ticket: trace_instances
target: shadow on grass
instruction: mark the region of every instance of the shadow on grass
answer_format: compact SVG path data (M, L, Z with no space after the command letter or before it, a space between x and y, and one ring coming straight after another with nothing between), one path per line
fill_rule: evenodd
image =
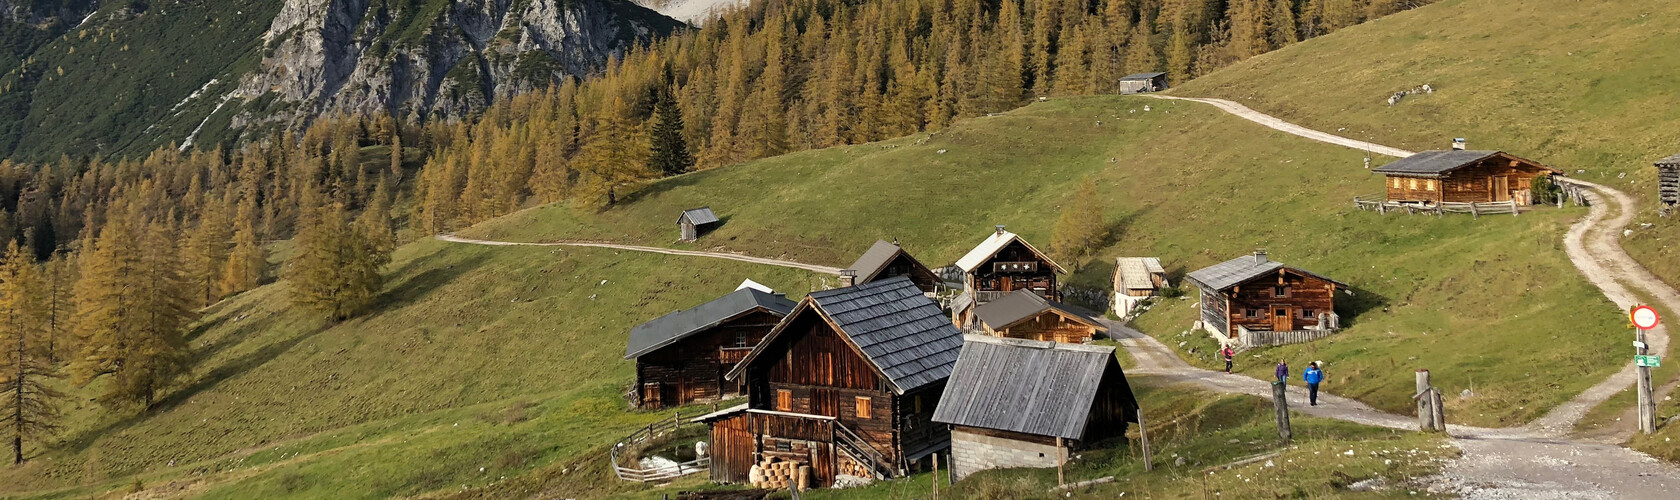
M1352 297L1345 295L1336 299L1335 303L1337 312L1341 317L1341 327L1345 329L1357 324L1360 315L1384 307L1390 303L1389 298L1370 290L1361 288L1353 285L1349 285L1348 291L1352 293Z
M379 297L376 311L388 311L414 304L433 291L476 269L487 260L488 256L481 252L462 260L446 264L439 260L443 258L437 252L414 260L390 275L386 289ZM397 282L396 277L409 276ZM425 269L415 274L414 270Z
M638 189L624 195L618 199L618 203L600 210L604 212L617 208L634 204L644 199L666 193L678 187L682 187L696 185L706 178L713 174L713 170L704 170L665 178L649 183ZM671 214L670 219L674 223L678 214Z

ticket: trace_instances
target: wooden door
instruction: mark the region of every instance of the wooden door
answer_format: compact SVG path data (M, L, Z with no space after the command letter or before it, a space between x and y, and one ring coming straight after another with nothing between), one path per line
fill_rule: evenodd
M1511 193L1509 186L1509 178L1506 176L1493 176L1491 181L1493 191L1492 195L1493 197L1492 201L1499 202L1510 201Z
M1289 308L1285 307L1273 307L1273 331L1290 331L1294 330Z
M999 291L1009 292L1014 290L1014 286L1012 277L1005 276L1000 278L1000 284Z
M682 399L682 386L687 384L662 384L660 400L662 404L672 406L678 406L684 403Z
M661 407L661 398L662 392L660 383L653 382L643 384L642 389L642 406L646 408L657 408Z

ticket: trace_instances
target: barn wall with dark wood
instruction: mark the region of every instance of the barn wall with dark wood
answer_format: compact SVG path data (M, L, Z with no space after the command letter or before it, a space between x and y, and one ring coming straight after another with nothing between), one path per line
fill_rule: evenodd
M1091 407L1085 434L1080 441L1082 446L1094 444L1105 439L1124 436L1128 423L1136 420L1136 402L1117 362L1111 362L1103 374L1103 378Z
M1008 292L1020 289L1031 289L1041 291L1043 295L1052 300L1061 301L1060 293L1057 288L1057 278L1054 266L1018 241L1013 241L990 259L978 266L969 278L973 289L984 292ZM1035 270L1024 272L996 272L995 263L1028 262L1036 263Z
M710 469L710 479L715 482L724 483L746 483L749 479L750 468L757 462L757 441L751 414L741 413L727 418L711 422L711 437L709 451L711 456Z
M949 427L932 421L933 413L944 390L945 382L940 382L928 385L895 398L894 418L898 425L898 446L907 456L935 448L942 448L950 442Z
M814 419L756 413L742 413L712 423L712 458L710 475L713 481L725 483L747 483L753 465L770 458L811 466L815 480L823 487L832 484L836 470L832 428L827 420Z
M1334 284L1321 279L1289 271L1285 268L1274 274L1247 282L1227 291L1230 298L1228 316L1230 325L1226 332L1235 338L1238 325L1256 331L1285 331L1298 330L1317 324L1317 314L1333 312Z
M918 264L912 257L901 253L870 281L879 281L900 276L908 276L915 285L924 292L930 293L936 291L937 286L942 283L940 279L924 266Z
M1229 331L1228 297L1224 293L1204 287L1199 287L1201 299L1200 308L1202 321L1215 331Z
M674 407L698 401L742 394L740 383L724 380L724 375L779 322L780 318L774 314L763 311L755 311L705 331L696 333L673 344L637 358L637 382L642 408Z
M895 445L892 393L878 376L870 363L859 354L824 321L817 320L816 313L806 313L789 324L786 331L756 359L748 378L756 385L751 402L752 408L836 417L840 424L855 432L889 459L896 461L900 451ZM786 391L787 405L781 406L781 391Z
M1095 336L1096 328L1067 318L1053 312L1047 311L1031 319L1014 325L997 332L998 336L1012 338L1069 343L1083 343L1091 341Z

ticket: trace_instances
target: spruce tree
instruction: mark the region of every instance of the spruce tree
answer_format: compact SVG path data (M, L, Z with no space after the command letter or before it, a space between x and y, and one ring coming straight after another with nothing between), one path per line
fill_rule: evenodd
M655 108L655 121L652 128L650 149L649 169L667 176L680 174L688 171L694 165L694 160L688 149L683 133L684 125L681 111L668 83L659 90Z
M0 348L4 353L0 358L0 429L10 434L15 464L24 462L24 441L45 437L58 429L60 417L58 402L63 396L46 382L61 377L55 367L48 349L47 309L43 295L44 285L34 262L32 251L21 247L14 241L8 245L4 262L0 264Z

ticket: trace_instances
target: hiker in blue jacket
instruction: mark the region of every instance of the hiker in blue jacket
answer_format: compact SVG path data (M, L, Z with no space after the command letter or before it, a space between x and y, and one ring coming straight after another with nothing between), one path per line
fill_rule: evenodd
M1309 366L1303 373L1303 377L1309 390L1309 401L1311 406L1316 406L1316 402L1319 386L1324 377L1324 373L1320 369L1317 362L1312 362Z

